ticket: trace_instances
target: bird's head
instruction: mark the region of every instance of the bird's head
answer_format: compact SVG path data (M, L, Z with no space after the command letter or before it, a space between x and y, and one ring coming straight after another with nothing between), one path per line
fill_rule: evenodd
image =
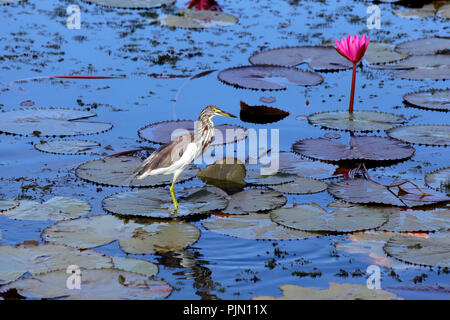
M223 111L218 107L213 105L209 105L203 110L200 116L200 117L204 117L211 118L215 116L225 116L235 118L237 117L229 113Z

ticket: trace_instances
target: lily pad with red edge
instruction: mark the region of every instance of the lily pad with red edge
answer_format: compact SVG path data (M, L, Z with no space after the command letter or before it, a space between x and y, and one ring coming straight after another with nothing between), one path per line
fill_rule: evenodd
M273 65L289 67L293 67L306 62L314 71L338 71L352 68L352 63L338 54L334 47L322 46L301 46L299 47L291 47L271 49L255 53L249 58L249 62L254 65Z
M387 134L391 137L407 143L423 145L436 146L450 146L450 125L410 125L408 126L402 126L393 128L388 130Z
M305 157L317 160L333 162L344 161L398 161L410 158L415 152L414 148L397 140L393 139L375 136L351 136L348 145L335 141L323 138L306 139L295 142L292 147L293 151L298 154Z
M175 121L168 121L156 122L139 129L138 132L139 137L147 141L158 144L164 144L170 142L173 133L174 137L180 134L187 133L185 131L194 132L194 128L195 122L191 120L177 120ZM248 130L240 126L227 124L223 124L215 126L215 132L214 137L219 136L223 138L221 140L213 139L211 146L233 143L245 139L248 134ZM221 134L217 134L219 130ZM178 134L175 130L179 131Z
M450 111L450 89L431 89L431 90L409 93L404 95L403 98L407 105L425 109L443 111Z
M224 13L219 11L205 10L197 10L183 9L176 15L164 15L159 17L157 21L164 26L179 28L192 29L203 29L213 27L224 27L233 25L238 22L238 18L230 14Z
M246 214L254 212L262 212L277 208L282 206L288 201L280 192L272 190L264 189L249 189L234 194L230 197L229 202L227 206L222 212L225 214L232 214L239 215Z
M327 183L319 180L307 177L295 177L295 181L276 185L269 187L271 188L285 194L311 194L321 192L327 189Z
M450 197L420 185L419 186L427 195L422 195L420 191L410 184L401 185L401 189L395 187L387 188L383 185L364 179L348 179L330 183L327 190L335 197L351 203L374 204L395 205L393 206L408 207L425 206L443 202L444 203L450 201Z
M171 5L177 0L82 0L85 2L109 7L129 9L147 9Z
M351 113L347 111L334 111L330 112L321 112L312 114L308 116L308 123L330 129L358 132L381 131L386 130L403 123L407 121L406 118L400 115L375 111L355 111Z
M159 175L149 176L143 179L136 179L133 174L133 172L142 162L138 157L122 156L120 157L108 157L100 159L88 161L78 166L75 173L81 179L101 185L123 187L150 187L170 185L173 179L172 175ZM178 183L192 179L199 171L196 167L191 165L184 170L177 180Z
M73 109L42 109L30 108L28 109L20 109L11 111L7 111L0 113L0 132L13 135L32 136L43 136L47 137L52 136L67 136L86 135L99 133L107 131L113 127L111 123L88 121L87 119L97 116L91 112Z
M276 122L281 120L288 116L289 112L276 108L262 105L260 106L251 106L242 101L240 103L241 110L240 113L240 119L245 122L255 123L260 124L264 124Z
M73 155L78 154L97 153L101 153L105 150L100 149L100 143L94 141L80 140L54 140L52 141L42 141L34 146L37 150L48 153L59 154Z
M370 65L368 66L374 65L397 62L406 58L409 55L405 53L399 53L394 51L395 45L390 44L373 42L371 41L364 56L364 60Z
M441 37L435 36L437 37L424 38L422 39L412 40L400 43L395 46L395 51L399 53L405 53L411 55L433 55L444 50L448 50L450 47L450 37Z
M218 79L224 83L238 88L258 90L286 90L288 84L303 86L310 86L317 85L323 82L323 77L316 73L289 67L262 65L253 65L251 66L243 66L230 68L223 70L218 73Z
M377 230L396 232L433 232L443 230L450 230L450 209L444 208L437 208L420 210L414 209L392 208L389 213L389 221L382 226Z
M444 192L448 194L450 193L450 167L446 167L426 174L425 177L425 184L429 187L441 192Z

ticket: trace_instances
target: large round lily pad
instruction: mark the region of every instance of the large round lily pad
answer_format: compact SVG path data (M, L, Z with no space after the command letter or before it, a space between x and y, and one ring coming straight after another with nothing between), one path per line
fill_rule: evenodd
M82 164L76 169L76 175L80 178L84 180L102 185L124 187L138 187L161 186L172 184L173 175L158 175L148 176L143 179L138 179L134 178L133 172L142 162L138 157L122 156L120 157L110 157L89 161ZM178 182L182 182L193 178L198 172L198 168L192 166L186 168L176 181Z
M149 277L154 276L158 273L158 266L155 264L145 260L128 257L121 257L115 256L111 257L113 268L136 273L144 275Z
M445 208L433 208L435 209L423 210L417 210L413 209L399 210L392 209L390 213L388 222L379 228L379 230L397 232L431 232L441 230L446 230L450 229L450 210Z
M435 267L450 267L450 233L444 233L426 238L420 238L407 235L399 235L392 238L388 241L384 247L384 249L388 255L392 256L402 261L414 264Z
M407 41L396 45L395 51L399 53L405 53L411 55L433 55L441 51L450 49L450 37L431 37L429 38L419 39L415 40Z
M387 214L383 209L360 206L354 206L346 208L340 208L329 212L313 202L312 204L302 204L287 208L281 208L271 211L270 216L273 221L284 226L304 231L319 232L333 232L344 233L372 229L382 226L387 220Z
M91 210L90 204L79 199L63 197L55 197L43 203L27 200L20 200L18 206L3 213L3 214L12 219L19 220L30 220L43 221L50 220L57 221L77 218L86 214Z
M159 280L150 280L147 276L136 273L115 269L110 268L96 270L86 269L82 269L80 276L81 278L80 289L69 289L66 285L69 276L65 270L60 270L23 278L9 284L1 288L0 291L4 292L11 289L15 289L22 296L32 299L51 299L62 298L70 300L118 300L122 299L145 300L161 299L166 297L172 292L172 287L166 282Z
M307 177L295 177L295 180L292 182L285 183L278 185L271 186L271 188L280 192L287 194L310 194L314 193L321 192L327 189L327 183L319 180Z
M191 120L178 120L176 121L165 121L153 123L139 129L138 132L139 137L150 142L158 144L164 144L170 142L173 133L174 137L187 132L194 132L195 122ZM248 130L240 126L227 124L222 124L215 127L215 131L213 140L210 146L216 146L231 143L245 139L248 134Z
M292 147L294 152L306 157L318 160L336 162L346 160L373 161L390 161L403 160L411 157L416 150L412 147L398 141L398 140L375 136L350 136L349 145L343 144L339 142L323 138L306 139L295 142Z
M54 140L52 141L42 141L39 143L34 145L37 150L48 153L72 155L77 154L83 154L97 152L102 152L100 147L100 143L94 141L80 140Z
M356 111L351 113L347 111L334 111L330 112L325 112L315 113L308 116L308 123L330 129L361 132L378 131L386 130L403 123L407 121L404 116L388 113L373 111Z
M228 202L223 195L219 194L220 190L214 187L196 187L177 191L178 195L177 197L179 205L177 214L173 216L173 205L169 190L160 188L143 189L135 191L130 191L118 193L108 197L103 200L103 208L107 211L116 214L128 216L140 216L156 218L175 218L198 214L205 214L222 210L227 206Z
M256 65L254 66L243 66L230 68L223 70L218 73L218 79L227 84L239 88L259 90L285 90L289 84L304 86L310 86L317 85L323 82L323 77L316 73L288 67L261 65Z
M403 96L404 101L409 105L421 108L434 110L445 111L450 111L450 89L434 89L430 90L424 91L419 92L409 93Z
M450 125L411 125L407 126L402 126L393 128L387 131L387 133L390 137L409 143L423 145L442 146L446 146L450 145Z
M247 170L247 174L245 179L248 184L252 185L261 186L278 185L294 181L296 177L295 175L279 172L269 175L261 174L261 170Z
M336 182L333 182L329 185L328 190L333 196L351 203L373 203L389 205L412 207L430 205L434 203L445 202L450 201L450 198L443 194L422 186L419 187L428 195L422 195L419 190L410 184L405 184L401 186L401 190L396 187L387 188L383 185L364 179L348 179Z
M224 214L247 214L253 212L258 212L265 211L277 208L283 206L287 200L280 192L272 190L260 189L249 189L233 194L230 199L228 205L223 211Z
M253 213L247 215L219 216L213 215L202 223L206 229L222 234L239 238L258 240L294 240L320 236L320 234L311 233L287 228L277 224L271 221L269 214Z
M428 187L432 188L441 192L444 192L448 194L450 193L450 167L446 167L448 168L443 168L426 174L425 177L425 183Z
M237 23L238 19L234 16L230 14L225 13L218 11L204 10L198 11L200 10L183 9L176 15L164 15L159 17L158 22L162 25L170 27L193 29L201 29L213 27L224 27L233 25Z
M271 49L255 53L249 58L249 62L254 65L273 65L289 67L296 66L303 63L307 63L310 67L316 71L335 71L348 69L352 68L352 63L337 53L334 47L320 46L302 46L300 47L291 47Z
M4 212L5 211L10 210L18 206L19 205L19 201L15 199L0 199L0 213Z
M364 56L364 60L370 65L374 65L388 63L393 63L401 60L407 57L409 55L406 53L399 53L394 51L395 46L391 44L373 42L371 41Z
M70 136L94 134L107 131L112 128L112 124L103 122L99 122L87 121L86 119L94 117L96 114L91 112L78 110L64 109L37 109L32 108L28 109L22 109L2 112L0 119L0 132L16 135L31 136Z
M173 4L176 0L82 0L86 2L104 6L111 7L119 8L134 9L146 9L159 7L165 5L169 5Z
M109 215L97 215L84 218L60 222L45 229L42 233L43 240L52 243L65 245L83 249L96 247L108 244L118 239L120 248L127 253L136 254L152 254L156 252L162 252L179 250L189 246L196 242L200 235L200 230L193 225L180 221L170 221L164 222L156 221L152 221L145 223L138 223L131 220L125 220Z

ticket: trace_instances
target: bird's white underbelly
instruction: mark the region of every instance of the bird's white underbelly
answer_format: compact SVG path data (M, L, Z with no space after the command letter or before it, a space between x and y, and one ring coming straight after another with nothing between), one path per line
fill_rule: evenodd
M199 156L198 151L199 151L196 144L194 143L189 143L185 150L185 151L180 159L179 159L170 166L165 168L161 168L153 170L149 175L159 175L172 174L176 171L184 169L185 167L191 163Z

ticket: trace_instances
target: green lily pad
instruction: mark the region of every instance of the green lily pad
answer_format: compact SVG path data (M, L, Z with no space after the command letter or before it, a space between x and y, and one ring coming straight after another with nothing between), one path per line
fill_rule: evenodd
M164 15L159 17L158 21L161 25L171 27L193 29L201 29L213 27L223 27L230 26L235 24L239 21L235 16L218 11L204 10L196 10L184 9L179 11L179 15Z
M213 215L202 223L205 228L211 231L221 234L244 239L261 240L294 240L320 236L320 234L311 233L287 228L272 222L268 214L255 213L251 213L247 215L219 216Z
M18 206L19 205L19 201L15 199L0 199L0 213L10 210Z
M143 275L150 277L155 276L158 272L158 266L155 264L145 260L128 257L121 257L115 256L111 258L114 269L118 269Z
M260 189L249 189L233 194L230 199L228 205L222 212L225 214L238 214L236 215L247 214L253 212L260 212L269 210L277 208L283 206L287 200L280 192L272 190Z
M435 68L424 69L426 68L420 68L409 70L404 71L396 74L394 76L399 78L411 80L450 80L450 66L445 66L439 67L439 66Z
M443 168L426 174L425 177L425 184L429 187L441 192L444 192L448 194L450 193L450 167L446 167L448 168Z
M107 197L103 200L103 208L107 211L111 213L127 216L140 216L156 218L176 218L199 214L206 214L222 210L227 206L228 202L222 194L221 196L215 187L196 187L182 190L177 192L181 194L178 198L179 206L176 216L173 215L173 205L169 190L160 188L143 189L135 191L130 191L118 193Z
M28 220L43 221L50 220L57 221L77 218L90 212L91 208L90 204L84 201L78 199L63 197L55 197L43 203L27 200L20 200L18 206L3 213L5 215L10 219L21 220Z
M341 284L333 282L329 282L330 286L328 289L315 289L293 285L285 285L279 286L283 293L283 296L279 298L267 296L254 297L252 300L395 300L399 299L396 294L380 289L369 289L366 284L362 285L356 284L349 284L347 283Z
M34 145L37 150L48 153L59 154L65 154L69 155L82 154L97 152L101 152L100 143L94 141L80 140L55 140L53 141L42 141L38 144Z
M450 233L444 233L426 238L420 238L407 235L399 235L395 236L388 241L384 247L384 249L388 255L392 256L397 259L408 263L433 267L450 267Z
M262 186L269 186L278 185L294 181L296 177L295 175L279 172L269 175L262 175L260 170L247 170L247 174L245 179L247 183L251 185Z
M395 46L391 44L373 42L371 41L364 56L364 60L370 65L373 65L397 62L407 57L409 55L406 53L399 53L394 51Z
M271 188L285 194L311 194L321 192L327 189L328 185L324 182L319 180L307 177L295 177L295 181L286 183L279 185L271 186Z
M414 55L432 55L436 53L450 48L450 37L431 37L429 38L419 39L415 40L407 41L396 45L395 50L396 52L405 54Z
M258 90L283 90L287 89L287 84L306 86L310 86L317 85L323 82L323 77L316 73L288 67L264 65L254 65L250 66L243 66L230 68L223 70L218 73L218 79L224 83L238 88Z
M403 123L407 121L404 116L388 113L373 111L356 111L352 113L345 111L335 111L331 112L325 112L315 113L308 116L308 123L330 129L361 132L378 131L386 130Z
M105 6L117 8L136 9L145 9L154 8L162 6L168 6L174 3L177 0L82 0L89 3Z
M387 133L390 137L409 143L422 145L441 146L446 146L450 145L450 125L411 125L407 126L402 126L393 128L387 131Z
M436 208L429 210L417 210L413 209L401 210L396 210L392 209L390 213L388 222L379 228L379 230L397 232L432 232L440 230L446 230L450 229L450 210L445 208Z
M11 289L16 289L21 296L32 299L51 299L62 298L70 300L118 300L122 299L143 300L148 300L161 299L166 297L172 292L172 287L166 282L159 280L150 280L147 276L131 272L115 269L96 269L95 270L85 269L81 270L81 279L80 289L68 289L66 285L69 276L65 270L54 271L39 275L26 277L11 283L1 288L0 292L4 292Z
M32 243L25 243L14 247L0 245L0 261L3 261L0 265L0 285L6 284L15 280L27 273L32 275L36 275L56 270L62 270L66 271L67 267L71 265L76 265L82 268L104 268L113 267L110 258L91 250L80 251L76 249L60 245L47 244L39 245Z
M86 162L77 167L76 174L81 179L101 185L123 187L149 187L169 185L172 183L173 175L160 175L148 176L143 179L135 179L133 172L142 162L138 157L122 156L120 157L108 157ZM191 166L186 168L176 181L178 182L182 182L193 178L198 172L198 168Z
M245 187L246 183L244 179L246 175L246 169L244 164L236 159L226 158L218 161L214 164L208 166L199 172L197 175L198 178L207 183L218 187L227 191L240 191Z
M52 136L70 136L94 134L108 131L112 128L112 124L103 122L85 121L97 115L94 113L80 110L60 109L39 109L31 108L29 109L21 109L10 111L5 111L1 113L0 122L0 132L16 135L29 136L43 136L47 137Z
M255 53L249 58L249 62L254 65L273 65L289 67L293 67L306 62L310 67L316 71L338 71L352 68L352 63L337 53L334 47L329 46L302 46L300 47L291 47L271 49Z
M426 91L416 92L407 94L403 96L404 101L409 105L425 109L435 110L442 111L450 111L450 89L432 89Z
M436 203L450 201L450 198L443 194L419 185L420 188L428 195L422 196L419 191L414 186L407 184L401 186L402 191L395 187L390 188L390 190L384 186L365 179L347 179L340 181L330 183L328 190L334 197L353 203L362 203L367 204L372 203L389 205L410 207L430 205Z
M119 241L119 246L124 252L132 254L152 254L156 252L163 252L180 250L191 245L197 241L200 235L200 230L193 225L180 221L168 221L164 222L156 221L152 221L145 223L138 223L131 220L125 220L109 215L98 215L72 220L59 222L45 229L42 233L43 240L52 243L65 245L83 249L96 247L108 244L114 241Z
M384 209L366 207L362 206L355 206L347 208L340 208L329 212L313 202L312 204L301 204L293 207L276 209L271 211L270 216L273 221L284 226L303 231L318 232L333 232L344 233L372 229L382 226L387 220L387 215Z

